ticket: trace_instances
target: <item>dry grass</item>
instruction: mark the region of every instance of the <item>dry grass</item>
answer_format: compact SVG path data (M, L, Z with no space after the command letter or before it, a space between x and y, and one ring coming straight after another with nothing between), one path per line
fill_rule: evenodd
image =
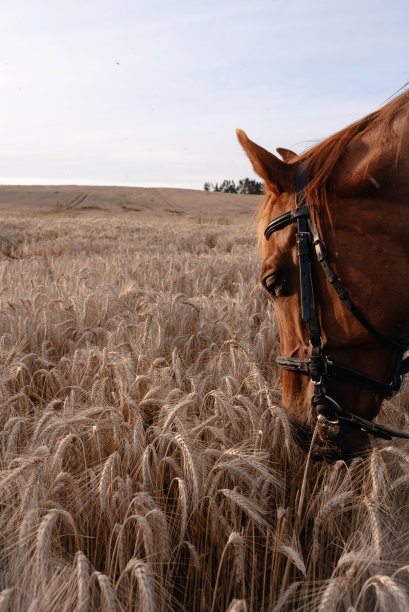
M1 505L2 544L0 610L116 610L208 610L215 611L351 610L409 610L409 444L404 441L377 443L370 458L347 465L310 463L290 439L287 419L279 405L278 374L273 361L278 341L271 306L259 287L254 231L232 219L232 225L176 219L173 225L144 222L128 216L75 218L52 214L39 217L9 216L1 231L7 238L7 252L0 261L1 283ZM408 393L386 407L388 422L405 422Z

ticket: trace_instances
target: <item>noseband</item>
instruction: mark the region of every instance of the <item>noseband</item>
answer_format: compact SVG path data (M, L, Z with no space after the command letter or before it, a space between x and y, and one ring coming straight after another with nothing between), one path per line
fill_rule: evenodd
M325 383L327 378L339 378L364 387L389 399L400 391L404 383L405 374L409 371L409 356L404 358L405 352L409 350L409 342L407 338L400 342L387 338L373 326L353 302L331 266L325 246L310 211L310 204L303 194L305 187L305 168L302 164L297 170L295 194L295 208L272 220L267 226L264 233L267 240L275 232L297 221L298 231L296 235L300 273L301 302L302 318L309 328L310 356L306 358L300 358L279 356L276 361L281 368L309 376L314 388L312 403L319 422L334 425L340 424L359 428L376 437L390 440L394 437L409 439L409 435L366 420L342 409L336 401L325 392ZM322 339L315 292L311 271L311 262L314 254L328 281L343 304L368 332L384 345L394 350L398 354L390 381L386 382L376 379L356 370L332 362L326 354Z

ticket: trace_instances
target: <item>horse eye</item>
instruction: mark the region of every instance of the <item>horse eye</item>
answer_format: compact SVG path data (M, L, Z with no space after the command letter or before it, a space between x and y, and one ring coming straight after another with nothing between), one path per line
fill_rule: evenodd
M280 284L280 278L279 274L273 273L264 278L262 282L263 287L274 297L276 296L276 292Z

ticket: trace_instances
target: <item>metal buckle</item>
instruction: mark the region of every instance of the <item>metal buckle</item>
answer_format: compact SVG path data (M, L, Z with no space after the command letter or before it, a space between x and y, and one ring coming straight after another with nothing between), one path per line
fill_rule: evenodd
M306 238L308 241L309 242L311 235L312 234L308 231L304 232L297 232L296 237L297 243L299 243Z
M325 245L322 239L318 237L312 241L312 243L314 247L318 262L320 262L327 258L327 253Z
M310 236L311 236L310 232L297 232L296 237L298 256L301 257L308 255L309 255Z

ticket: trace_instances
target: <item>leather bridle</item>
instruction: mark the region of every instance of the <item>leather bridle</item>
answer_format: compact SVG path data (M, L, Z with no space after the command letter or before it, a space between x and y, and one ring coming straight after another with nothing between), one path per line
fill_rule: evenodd
M299 225L296 237L297 242L300 274L301 302L302 318L309 328L310 356L305 358L277 356L277 363L281 368L309 376L313 386L312 405L319 421L329 425L343 425L357 427L376 437L391 440L393 436L409 439L409 435L369 421L344 410L333 398L326 394L326 378L338 378L366 388L389 399L400 391L404 383L405 374L409 371L409 355L405 359L405 354L409 349L409 338L398 341L387 338L373 326L353 302L331 266L325 246L310 211L310 205L304 195L305 183L305 167L302 163L297 169L295 193L295 208L273 219L267 226L264 233L267 240L275 232L295 222ZM328 281L343 304L368 332L384 345L394 350L398 354L390 381L385 382L353 369L332 362L326 354L322 339L316 298L311 271L311 262L314 254Z

